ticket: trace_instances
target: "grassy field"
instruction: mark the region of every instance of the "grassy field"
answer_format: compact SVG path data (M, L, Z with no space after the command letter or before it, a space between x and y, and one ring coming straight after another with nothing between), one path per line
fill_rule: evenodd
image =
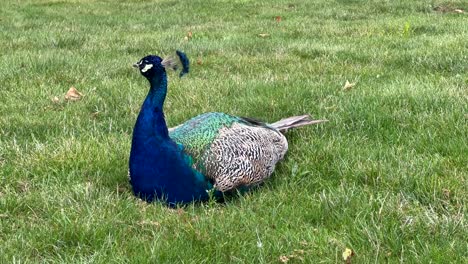
M466 2L418 1L302 1L296 0L252 1L244 0L142 1L46 0L24 1L2 0L0 13L0 263L60 262L65 263L343 263L342 253L347 247L355 253L349 260L354 263L466 263L468 259L467 225L468 117L468 6ZM147 89L147 81L130 65L147 54L170 55L176 49L184 50L192 60L192 73L182 79L171 73L166 109L167 122L172 126L206 111L218 111L261 119L271 122L286 116L307 113L331 122L287 133L290 144L289 154L262 188L222 204L211 202L174 210L157 203L147 204L134 198L127 180L127 168L132 129ZM77 102L66 101L63 96L72 85L84 94ZM356 85L349 89L343 89L346 80Z

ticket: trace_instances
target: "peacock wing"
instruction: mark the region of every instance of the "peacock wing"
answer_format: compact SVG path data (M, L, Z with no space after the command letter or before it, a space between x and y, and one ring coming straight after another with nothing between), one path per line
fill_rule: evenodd
M241 121L238 117L231 116L223 113L209 112L195 117L176 127L169 129L169 134L172 140L183 147L183 151L192 158L193 166L203 173L204 171L204 162L203 158L210 146L219 135L220 129L232 126L233 123Z
M271 175L277 162L282 159L287 150L287 140L281 133L265 124L252 119L236 117L220 113L207 113L194 118L171 131L170 135L173 140L184 146L184 151L193 158L193 166L213 181L217 190L225 192L244 186L250 186L260 182Z

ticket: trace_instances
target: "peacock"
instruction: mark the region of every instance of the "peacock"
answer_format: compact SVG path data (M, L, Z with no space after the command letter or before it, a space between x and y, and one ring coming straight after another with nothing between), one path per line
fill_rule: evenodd
M245 190L262 182L271 175L277 162L283 159L288 149L288 143L283 133L291 128L324 122L327 120L313 120L307 115L290 117L271 124L264 123L254 119L234 116L228 114L216 112L205 113L195 117L176 127L168 129L165 119L163 106L166 96L168 84L166 70L181 67L180 77L189 72L189 61L184 52L176 51L177 56L164 59L155 55L148 55L133 65L149 81L150 89L142 105L134 127L129 162L129 177L133 192L137 197L149 202L156 200L164 201L171 206L205 200L238 190Z

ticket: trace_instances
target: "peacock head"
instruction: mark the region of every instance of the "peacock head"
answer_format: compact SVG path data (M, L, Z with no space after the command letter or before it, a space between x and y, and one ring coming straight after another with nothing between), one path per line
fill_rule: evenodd
M148 79L150 79L156 76L164 75L166 71L166 67L173 70L177 70L181 65L182 69L179 75L181 77L189 72L189 61L185 53L180 51L176 51L177 58L171 56L167 58L163 59L161 57L154 55L149 55L143 58L133 65L136 68L138 68L141 74Z
M145 77L149 79L156 75L160 75L165 73L165 68L162 64L163 59L161 57L153 55L148 55L140 60L134 64L133 65L134 67L139 69L140 73Z

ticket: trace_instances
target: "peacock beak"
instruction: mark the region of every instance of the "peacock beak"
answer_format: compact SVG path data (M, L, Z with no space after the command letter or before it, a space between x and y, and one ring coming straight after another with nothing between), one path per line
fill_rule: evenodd
M135 68L139 68L139 64L138 63L134 63L132 66Z

